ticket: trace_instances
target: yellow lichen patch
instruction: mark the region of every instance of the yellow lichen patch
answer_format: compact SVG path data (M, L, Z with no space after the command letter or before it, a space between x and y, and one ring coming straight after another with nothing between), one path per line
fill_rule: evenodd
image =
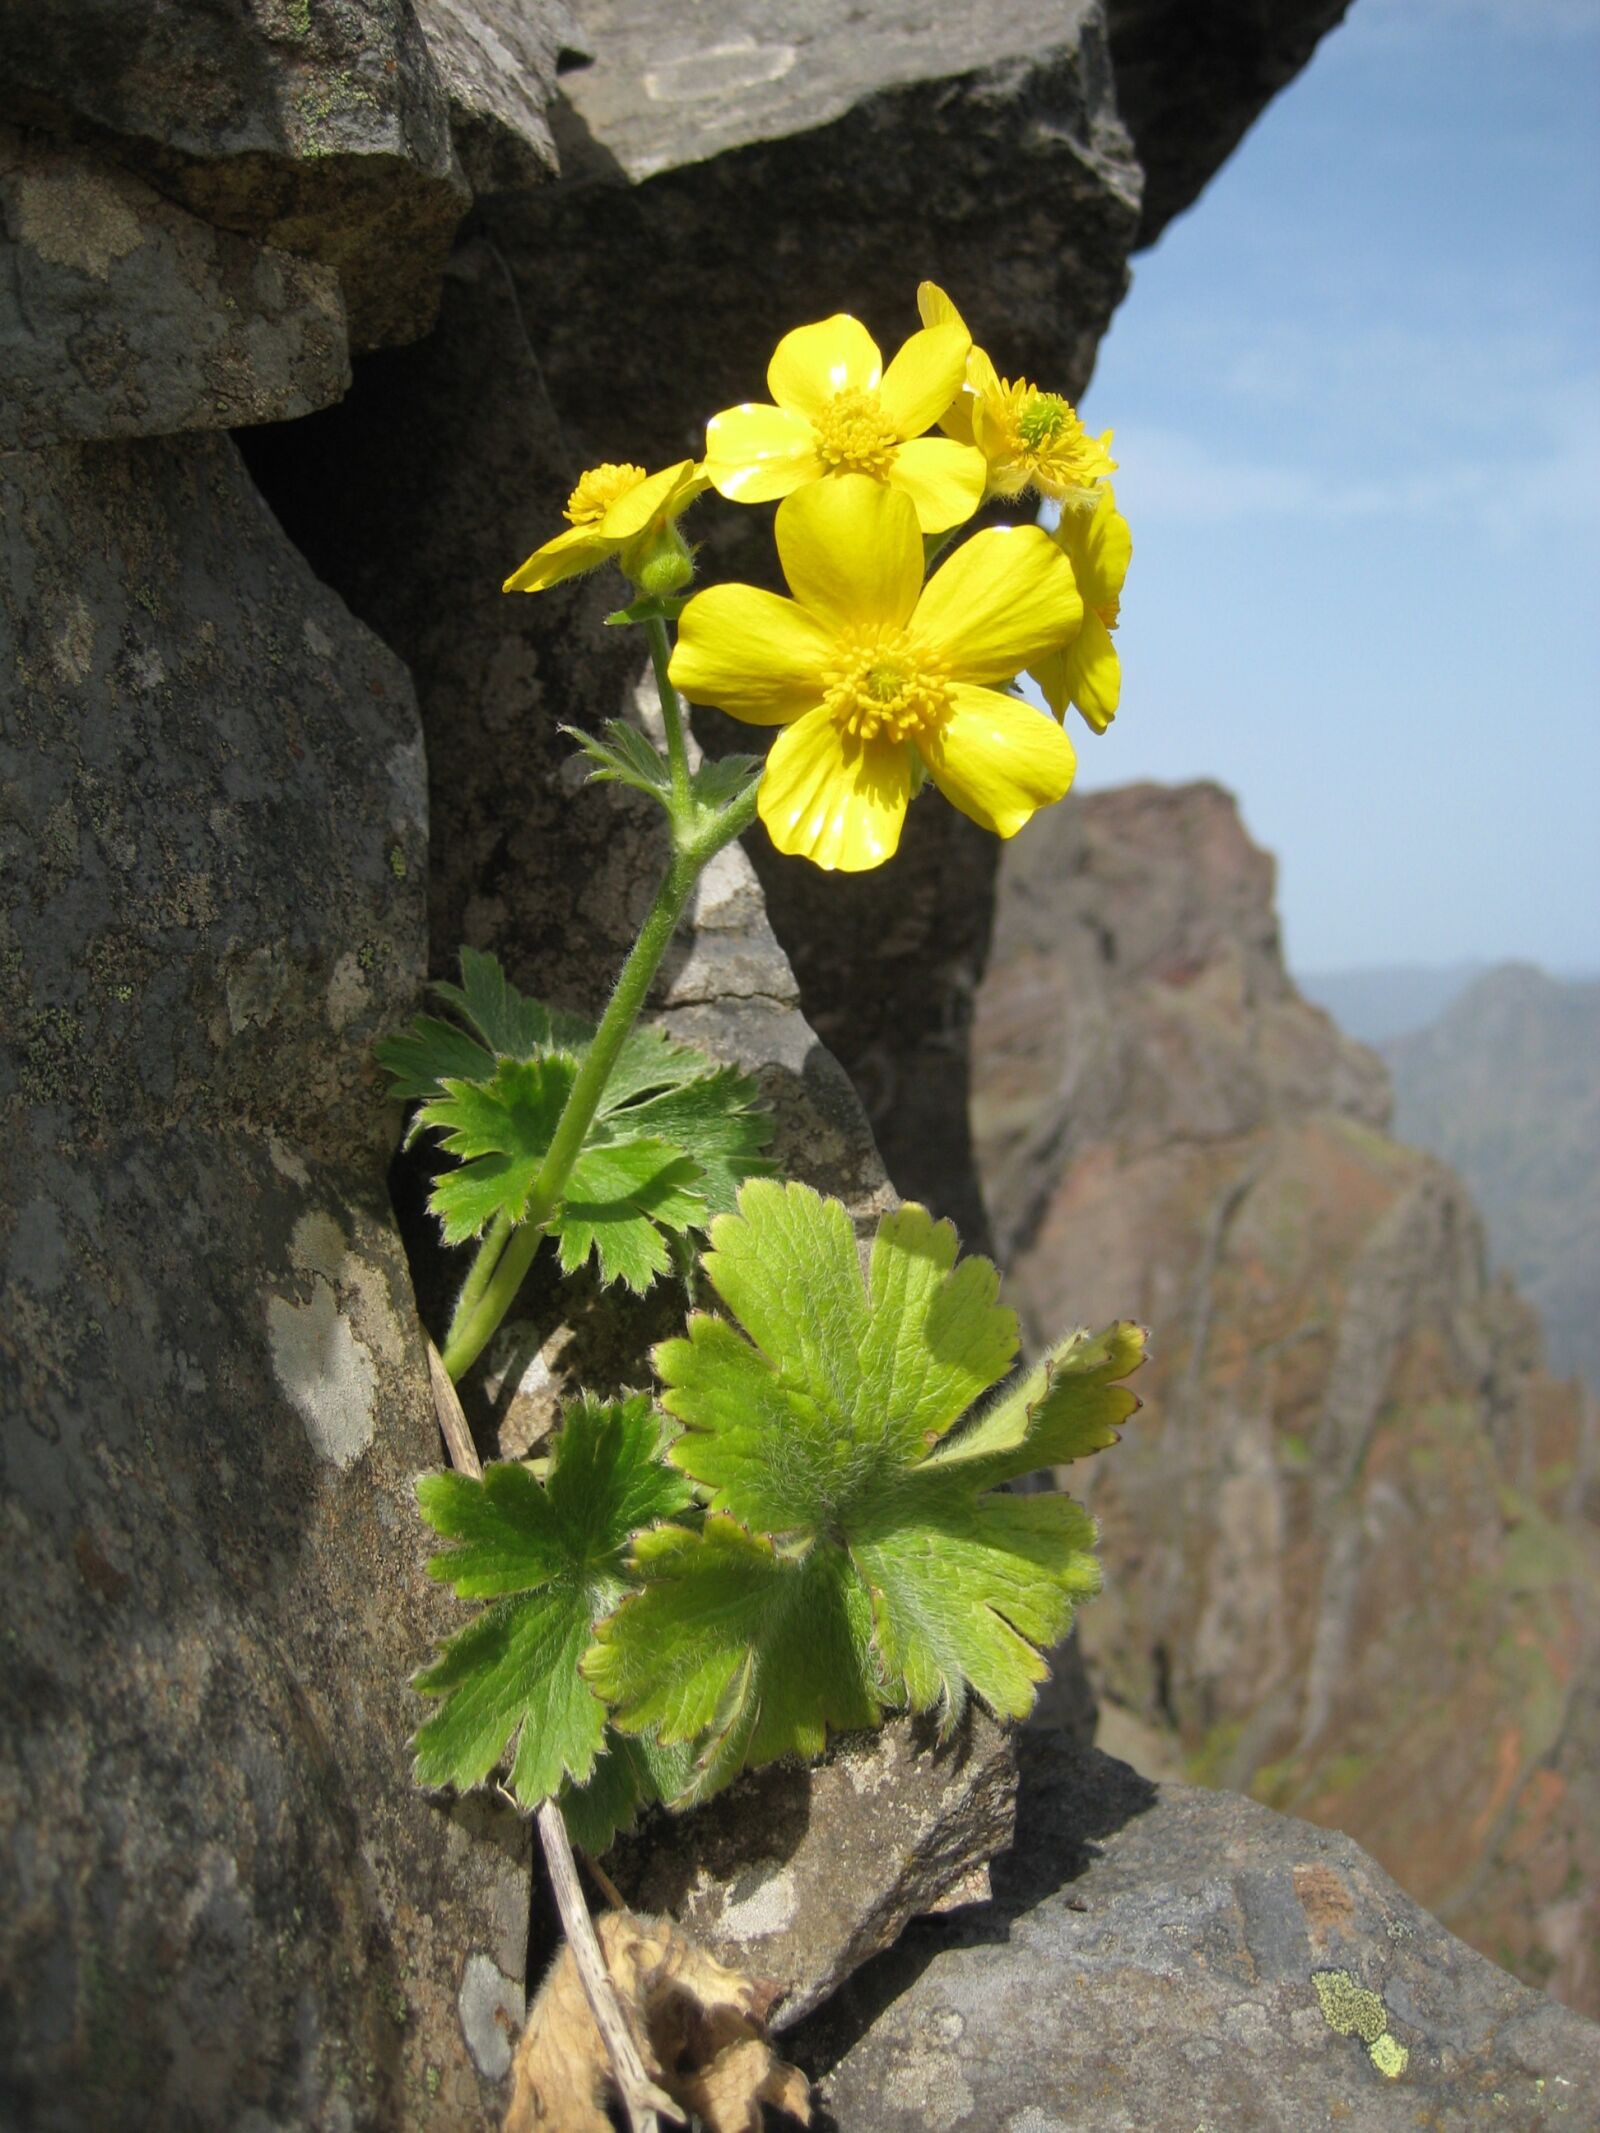
M1369 2045L1369 2055L1376 2069L1390 2079L1398 2078L1405 2072L1409 2056L1407 2049L1398 2043L1392 2034L1386 2032Z
M1325 2021L1337 2035L1357 2035L1366 2046L1374 2068L1389 2079L1397 2079L1404 2073L1410 2056L1407 2050L1387 2029L1387 2010L1380 1995L1360 1985L1342 1969L1315 1972L1312 1979Z

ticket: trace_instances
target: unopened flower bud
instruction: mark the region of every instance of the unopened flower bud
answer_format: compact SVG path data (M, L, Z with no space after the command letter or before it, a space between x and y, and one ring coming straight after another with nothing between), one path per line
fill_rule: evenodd
M684 590L694 579L692 553L674 520L649 528L626 548L620 560L625 574L643 596L660 598L672 596Z

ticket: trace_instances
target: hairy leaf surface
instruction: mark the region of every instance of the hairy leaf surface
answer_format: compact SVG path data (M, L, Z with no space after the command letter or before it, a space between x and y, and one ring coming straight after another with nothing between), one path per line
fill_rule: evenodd
M443 1700L416 1735L416 1777L421 1784L467 1787L481 1781L512 1747L511 1785L521 1803L532 1808L569 1782L580 1786L590 1779L605 1735L606 1711L578 1670L598 1619L615 1606L626 1589L625 1555L641 1530L685 1507L690 1493L681 1476L663 1460L663 1424L643 1396L618 1403L577 1402L566 1410L545 1484L516 1463L491 1465L480 1480L456 1473L429 1474L418 1483L418 1501L426 1521L454 1544L430 1560L429 1575L452 1585L459 1597L491 1602L443 1647L440 1657L413 1680L420 1694Z
M740 1183L771 1168L762 1152L772 1132L749 1078L653 1028L635 1029L624 1042L560 1204L546 1220L568 1272L594 1254L604 1282L621 1280L640 1292L672 1265L671 1237L705 1228L713 1214L732 1209ZM420 1101L407 1137L432 1129L461 1166L438 1177L429 1200L451 1245L479 1236L497 1217L524 1222L564 1104L594 1036L592 1027L521 995L492 956L464 950L461 984L436 988L469 1027L426 1016L377 1048L395 1096Z
M1142 1333L1127 1325L1070 1340L988 1409L975 1408L1008 1372L1019 1342L1014 1316L998 1303L995 1269L979 1257L958 1262L954 1229L911 1204L880 1221L865 1274L847 1210L804 1187L755 1180L741 1190L737 1214L716 1220L703 1269L732 1319L696 1312L685 1335L656 1349L664 1405L686 1427L669 1455L705 1492L711 1512L701 1533L662 1528L635 1551L643 1589L602 1626L585 1666L624 1731L656 1727L664 1740L699 1738L700 1792L741 1766L790 1751L814 1753L828 1727L862 1723L873 1703L938 1710L948 1726L974 1692L1002 1715L1024 1715L1079 1599L1097 1588L1093 1521L1068 1496L999 1494L1001 1482L1109 1444L1138 1402L1119 1381L1142 1359Z

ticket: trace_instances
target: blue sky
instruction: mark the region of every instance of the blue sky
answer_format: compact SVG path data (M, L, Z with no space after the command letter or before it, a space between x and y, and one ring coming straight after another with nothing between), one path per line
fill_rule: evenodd
M1600 0L1358 0L1303 76L1274 103L1194 208L1140 259L1082 410L1091 428L1116 427L1117 494L1136 546L1122 610L1123 707L1110 733L1079 748L1083 785L1215 776L1239 795L1251 834L1277 853L1289 958L1300 970L1518 956L1557 970L1600 969Z

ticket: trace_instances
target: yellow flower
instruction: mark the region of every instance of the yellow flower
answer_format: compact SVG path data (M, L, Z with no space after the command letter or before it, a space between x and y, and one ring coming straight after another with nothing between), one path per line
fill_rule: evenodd
M1103 733L1115 715L1120 697L1120 666L1112 635L1118 624L1121 591L1131 556L1131 538L1127 522L1117 510L1113 491L1108 484L1100 490L1093 509L1065 509L1052 537L1071 563L1083 606L1083 623L1076 637L1030 668L1056 716L1063 717L1068 703L1074 703L1096 733Z
M850 473L867 476L909 495L924 533L944 532L970 518L983 494L987 469L971 442L923 436L954 398L965 372L971 337L958 322L914 333L884 371L880 350L862 323L845 313L785 334L768 366L767 381L775 404L748 403L722 412L707 425L705 470L722 496L749 504L786 497L809 482Z
M967 540L924 586L923 548L916 511L907 495L856 473L801 488L779 505L774 531L792 599L740 584L714 586L690 600L681 617L670 677L689 697L753 724L783 726L766 759L757 807L776 847L830 869L865 871L893 856L910 797L926 772L950 801L979 824L1009 838L1041 807L1062 798L1074 777L1074 752L1061 727L1042 712L994 688L1042 658L1076 627L1082 610L1066 558L1040 527L990 528Z
M570 527L539 548L504 584L503 591L537 591L593 569L616 556L625 574L636 581L654 559L677 548L686 567L688 559L673 522L710 485L700 467L687 459L652 476L640 465L607 463L584 472L564 509ZM651 587L657 592L673 589L664 584ZM688 583L687 566L677 583Z
M951 438L977 446L988 468L986 495L1012 499L1030 488L1057 500L1091 501L1097 483L1118 469L1111 455L1112 432L1092 438L1067 399L1026 382L1003 380L986 352L974 344L968 358L963 388L938 420ZM951 299L938 285L926 281L919 286L918 305L925 329L951 325L967 330Z

